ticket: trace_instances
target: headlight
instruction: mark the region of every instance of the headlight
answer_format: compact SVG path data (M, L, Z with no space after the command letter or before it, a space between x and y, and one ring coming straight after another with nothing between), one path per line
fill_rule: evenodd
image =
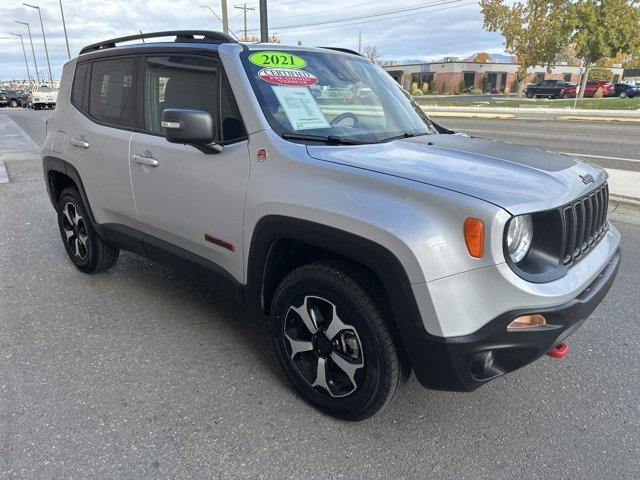
M506 241L508 252L512 261L516 263L520 262L525 257L529 250L532 242L533 231L531 215L526 214L514 217L510 220L508 228Z

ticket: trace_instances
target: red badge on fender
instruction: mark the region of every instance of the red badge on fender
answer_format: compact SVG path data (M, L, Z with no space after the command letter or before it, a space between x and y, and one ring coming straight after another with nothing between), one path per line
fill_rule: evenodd
M316 84L318 81L317 77L310 73L302 70L269 68L263 68L258 73L259 78L269 83L277 85L302 86L308 86Z

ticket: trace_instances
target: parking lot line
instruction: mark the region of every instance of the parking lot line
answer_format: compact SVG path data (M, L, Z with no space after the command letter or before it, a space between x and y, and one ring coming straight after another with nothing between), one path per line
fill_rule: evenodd
M4 162L0 161L0 184L3 183L8 183L9 181L8 175L5 167Z
M590 154L576 153L562 152L567 155L574 156L589 158L594 158L610 160L626 161L635 162L640 162L640 159L629 158L619 157L607 156Z

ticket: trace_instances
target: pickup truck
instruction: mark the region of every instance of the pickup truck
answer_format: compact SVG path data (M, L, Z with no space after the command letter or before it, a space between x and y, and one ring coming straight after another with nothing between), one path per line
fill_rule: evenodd
M45 108L55 108L57 99L58 90L47 85L41 85L34 88L29 96L28 105L31 108L37 110Z
M544 80L535 84L528 85L525 89L525 95L529 98L538 97L559 98L563 89L574 84L558 80Z

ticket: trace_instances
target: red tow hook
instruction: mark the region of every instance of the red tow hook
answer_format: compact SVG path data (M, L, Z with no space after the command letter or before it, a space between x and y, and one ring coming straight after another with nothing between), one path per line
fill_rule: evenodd
M550 349L547 353L548 356L559 359L563 358L568 354L569 348L567 344L563 342L562 342Z

